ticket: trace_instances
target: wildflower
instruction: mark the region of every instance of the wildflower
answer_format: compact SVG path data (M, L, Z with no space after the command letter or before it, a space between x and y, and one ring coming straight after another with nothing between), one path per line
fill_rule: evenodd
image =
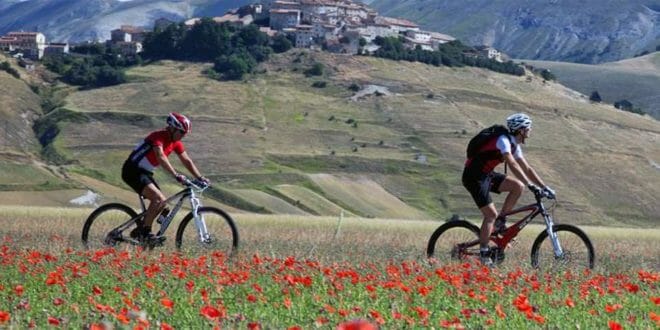
M622 330L623 328L620 324L614 321L610 320L609 322L608 320L608 325L610 330Z
M161 298L161 304L166 308L170 310L172 310L174 305L174 302L168 298L164 297L166 298Z
M606 304L605 309L606 312L608 313L612 313L624 307L620 304L616 304L612 305Z
M4 323L10 320L10 313L4 311L0 311L0 323Z
M336 328L336 330L376 330L377 326L365 320L354 320L348 322L340 323Z

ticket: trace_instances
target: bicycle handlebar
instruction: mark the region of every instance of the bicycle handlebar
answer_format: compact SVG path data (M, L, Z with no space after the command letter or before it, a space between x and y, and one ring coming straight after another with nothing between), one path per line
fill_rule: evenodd
M199 180L196 179L192 180L186 178L184 182L183 181L183 185L187 187L197 189L195 190L203 191L210 187L210 185L203 181Z

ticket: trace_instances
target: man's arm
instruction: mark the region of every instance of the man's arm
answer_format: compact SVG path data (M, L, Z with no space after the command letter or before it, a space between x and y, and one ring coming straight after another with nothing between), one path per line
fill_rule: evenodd
M177 174L176 170L174 168L169 161L167 157L164 153L162 146L154 146L154 149L158 160L160 165L169 173L174 177L176 178Z
M529 186L530 183L532 183L519 163L520 160L525 160L522 158L517 161L511 153L506 153L502 156L504 156L504 160L509 168L510 168L516 177L522 181L525 186Z
M179 158L182 163L195 178L199 178L203 176L201 174L199 171L196 167L192 160L188 155L186 151L182 152L184 153L178 154Z
M518 163L527 176L529 178L536 184L540 187L546 187L544 183L533 168L529 165L525 158L524 157L517 160Z

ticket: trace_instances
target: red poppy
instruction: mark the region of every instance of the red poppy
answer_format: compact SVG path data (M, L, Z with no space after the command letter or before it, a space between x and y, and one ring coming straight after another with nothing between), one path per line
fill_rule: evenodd
M48 319L48 324L57 326L60 325L60 320L51 316L49 316Z
M101 288L97 286L94 286L92 290L95 295L101 295L103 292Z
M660 296L656 297L651 297L650 300L656 305L660 305Z
M623 328L620 324L614 321L610 320L609 322L608 320L608 325L610 330L622 330Z
M606 304L605 309L606 312L608 313L612 313L624 307L620 304L616 304L612 305Z
M10 313L4 311L0 311L0 323L4 323L10 320Z
M200 312L201 314L209 319L215 319L220 317L221 316L221 312L217 309L215 307L209 306L208 305L203 307L202 308Z
M173 308L174 304L174 302L168 298L166 296L165 298L161 298L161 304L166 308L171 310Z
M575 307L575 304L571 297L567 297L565 301L566 306L567 306L571 308Z
M172 326L165 322L161 322L161 324L160 329L163 330L174 330L174 328Z
M336 330L377 330L378 328L377 326L365 320L353 320L348 322L340 323L336 328Z

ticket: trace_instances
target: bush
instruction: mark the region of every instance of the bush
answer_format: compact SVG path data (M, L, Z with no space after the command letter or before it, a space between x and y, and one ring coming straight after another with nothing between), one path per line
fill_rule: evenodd
M317 81L312 84L312 87L319 88L325 88L327 86L327 82L323 81Z
M305 75L310 76L319 76L323 75L324 69L324 67L322 63L319 63L317 62L310 68L304 71Z
M277 53L281 53L285 52L289 50L293 47L292 43L286 36L282 34L279 34L273 38L272 41L271 46L274 52Z
M358 84L354 83L353 83L347 88L350 90L354 92L356 92L360 90L360 86Z
M16 69L12 68L9 62L5 61L1 63L0 64L0 70L6 71L8 73L14 77L18 79L20 79L20 75L18 71Z
M593 91L589 99L589 100L593 102L600 103L602 100L601 96L599 95L598 91Z
M549 81L557 79L556 78L556 77L551 71L547 69L543 69L541 72L541 77L544 79Z

